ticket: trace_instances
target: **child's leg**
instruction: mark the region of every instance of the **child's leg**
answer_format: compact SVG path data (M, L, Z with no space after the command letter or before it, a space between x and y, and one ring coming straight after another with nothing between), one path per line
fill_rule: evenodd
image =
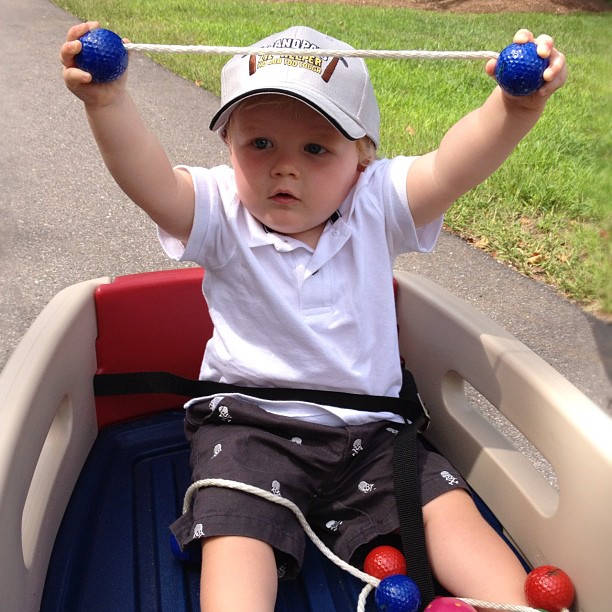
M200 591L200 603L202 612L220 612L249 610L249 612L270 612L274 610L277 591L277 572L273 548L266 543L255 539L239 536L220 536L203 539L202 548L202 561Z
M484 519L470 497L464 490L456 489L440 496L425 505L423 509L427 547L433 572L439 582L450 592L457 596L518 605L527 605L524 593L525 571L513 552Z

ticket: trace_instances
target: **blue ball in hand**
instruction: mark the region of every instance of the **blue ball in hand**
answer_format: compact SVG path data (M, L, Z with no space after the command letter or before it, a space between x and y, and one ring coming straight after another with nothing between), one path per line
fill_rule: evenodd
M495 77L499 85L509 94L515 96L524 96L532 94L540 88L544 82L543 74L549 63L548 58L541 58L537 52L537 45L531 41L523 44L514 43L506 47L499 55L495 72Z
M82 45L82 51L76 56L75 60L77 67L91 74L93 82L102 83L113 81L123 74L128 65L128 54L120 37L112 31L102 28L91 30L80 38Z
M415 583L408 577L401 574L385 577L376 589L374 595L376 605L379 611L392 612L417 612L421 603L421 599L419 590Z

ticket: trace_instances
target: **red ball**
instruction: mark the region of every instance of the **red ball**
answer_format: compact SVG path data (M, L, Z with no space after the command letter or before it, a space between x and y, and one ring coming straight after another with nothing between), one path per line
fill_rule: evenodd
M554 566L545 565L536 568L528 574L525 584L525 594L530 606L537 608L543 608L549 612L559 612L564 608L568 608L572 605L575 594L575 590L570 578L564 571Z
M404 555L397 549L393 547L384 545L375 548L367 554L364 564L364 572L381 580L389 576L400 574L406 575L406 563Z
M476 612L476 610L470 605L459 599L451 597L438 597L431 602L425 609L425 612Z

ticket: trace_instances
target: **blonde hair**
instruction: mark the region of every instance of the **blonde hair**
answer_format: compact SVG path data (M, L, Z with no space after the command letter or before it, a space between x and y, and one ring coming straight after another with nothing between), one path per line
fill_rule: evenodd
M376 146L372 140L368 136L364 136L356 141L356 145L358 150L359 164L365 168L368 164L376 160L377 154Z
M292 106L296 119L300 119L300 110L305 103L289 96L278 94L263 94L247 98L238 104L229 117L226 123L220 130L221 136L228 146L231 144L230 129L232 117L235 113L263 105L286 105L289 100L295 102ZM367 135L355 141L358 152L358 161L362 171L371 162L376 160L376 145Z

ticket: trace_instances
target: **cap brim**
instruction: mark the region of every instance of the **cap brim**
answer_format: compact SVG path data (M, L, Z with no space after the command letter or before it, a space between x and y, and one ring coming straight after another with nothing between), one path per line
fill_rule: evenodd
M264 88L255 90L251 90L235 97L219 109L212 119L209 126L210 131L216 131L224 127L227 123L231 114L242 101L259 95L272 94L282 95L296 99L306 104L322 115L341 133L348 139L353 141L366 136L366 130L348 115L337 108L329 108L329 102L323 98L318 105L314 99L319 97L307 92L303 94L281 88Z

